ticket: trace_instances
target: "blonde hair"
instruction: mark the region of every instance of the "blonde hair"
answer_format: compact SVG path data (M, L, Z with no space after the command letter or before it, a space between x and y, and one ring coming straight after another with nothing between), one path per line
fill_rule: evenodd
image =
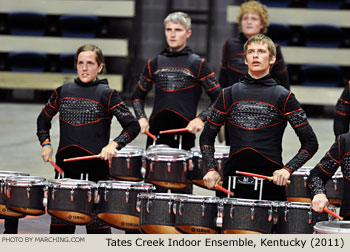
M186 28L186 30L191 30L191 19L187 13L181 12L174 12L170 14L164 19L164 26L165 26L167 22L178 23L184 25Z
M248 46L253 43L260 44L266 44L268 48L270 55L270 59L276 56L276 48L274 43L271 38L263 34L258 34L249 38L244 45L244 55L246 58L247 50Z
M241 20L243 15L247 13L254 13L258 14L261 18L262 26L263 24L262 33L267 33L267 28L269 25L268 17L269 17L268 11L266 6L254 0L250 0L242 4L238 15L237 17L237 21L240 25L241 24Z

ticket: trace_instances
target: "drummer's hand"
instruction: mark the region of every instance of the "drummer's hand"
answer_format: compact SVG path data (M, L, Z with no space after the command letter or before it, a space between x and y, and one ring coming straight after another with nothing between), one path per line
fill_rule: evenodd
M41 156L44 162L49 162L49 159L52 159L53 149L51 145L47 145L43 147L42 146Z
M204 126L204 122L198 117L196 117L196 118L190 121L186 128L187 128L188 132L192 133L193 134L194 134L202 130Z
M140 133L143 133L144 135L145 131L148 131L149 129L149 123L147 119L148 118L141 118L139 119L138 120L141 130L140 129Z
M282 168L283 169L281 169L274 171L273 176L273 183L280 186L284 186L287 185L287 182L290 176L290 174L287 170Z
M110 162L115 155L116 149L120 146L114 141L112 141L102 149L100 154L100 159L105 160L109 160Z
M317 194L313 197L312 204L312 209L317 212L323 212L324 206L325 208L328 204L328 200L325 194L319 193L321 194Z
M214 170L207 172L205 176L203 178L204 183L207 188L211 189L215 188L215 184L216 185L220 182L221 178L220 174L215 170Z

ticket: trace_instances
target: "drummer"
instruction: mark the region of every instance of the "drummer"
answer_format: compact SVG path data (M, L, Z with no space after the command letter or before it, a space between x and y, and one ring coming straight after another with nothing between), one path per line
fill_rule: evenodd
M348 193L350 189L350 180L349 182L350 174L350 154L350 132L344 134L340 134L335 141L328 151L321 160L310 172L307 182L311 192L312 196L312 208L318 212L322 212L324 208L329 204L326 194L325 186L328 180L332 178L340 165L341 169L344 179L344 190L342 202L340 211L340 215L346 220L350 220L350 194Z
M245 63L248 67L248 73L237 83L224 89L215 103L200 137L200 144L203 157L207 163L207 172L203 179L206 186L212 189L222 179L218 172L214 157L214 147L215 137L224 123L228 124L230 143L230 155L224 167L224 187L228 187L227 177L235 175L237 170L265 175L273 177L273 182L264 180L262 195L263 200L286 200L285 186L291 174L299 168L313 156L318 148L317 139L308 121L305 113L292 93L274 80L269 73L276 59L276 48L272 40L263 34L259 34L249 38L244 46ZM301 147L296 154L285 166L282 161L282 137L288 121L301 141ZM242 178L238 176L234 197L240 198L259 199L261 190L255 190L255 178L248 177Z
M109 179L109 171L108 164L115 154L116 149L121 149L138 135L140 128L136 118L132 115L117 91L108 87L108 79L99 79L97 75L105 70L104 58L101 49L94 45L87 44L80 47L75 54L75 64L78 76L73 82L66 83L55 89L48 102L44 107L37 119L37 136L42 147L41 156L44 162L48 162L52 157L53 151L50 138L51 120L58 112L60 121L60 137L59 146L56 155L56 163L63 169L65 178L90 180L95 182ZM50 233L75 233L75 226L52 218L50 229ZM111 228L104 223L95 222L87 226L87 233L111 233ZM110 141L110 132L111 122L113 115L117 118L123 129L119 136ZM92 155L99 154L101 158L72 162L62 162L67 158Z

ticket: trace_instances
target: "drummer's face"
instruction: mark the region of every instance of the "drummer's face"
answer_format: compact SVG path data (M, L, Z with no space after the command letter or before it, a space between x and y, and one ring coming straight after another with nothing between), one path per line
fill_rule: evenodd
M98 64L96 60L96 56L94 52L90 51L83 51L78 55L77 64L77 72L80 80L84 83L88 83L92 81L96 80L98 73L102 70L103 66L103 64L99 65Z

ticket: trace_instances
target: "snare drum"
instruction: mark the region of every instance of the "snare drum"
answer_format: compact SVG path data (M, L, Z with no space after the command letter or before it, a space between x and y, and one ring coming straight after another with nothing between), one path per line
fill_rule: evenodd
M193 163L193 167L191 171L190 172L190 176L193 183L204 188L207 188L204 184L203 178L205 175L207 171L207 165L202 158L202 155L199 147L193 147L191 150ZM229 156L230 146L215 146L215 150L214 157L216 161L218 167L218 171L222 179L223 177L223 169L225 162Z
M0 171L0 187L1 191L0 198L0 218L14 217L18 218L26 216L24 215L26 214L16 212L11 210L6 207L6 200L7 198L5 192L5 183L4 183L6 178L12 176L29 176L29 174L25 173L18 172L14 171Z
M218 210L219 202L220 198L217 197L203 196L188 195L187 197L179 197L175 198L175 210L176 208L175 216L175 226L180 232L194 234L213 234L218 233L219 230L216 223L218 215Z
M110 176L112 178L123 180L136 181L140 181L143 179L142 172L142 158L144 153L143 149L138 147L132 146L125 146L123 149L116 151L115 157L113 157L111 166L109 170Z
M97 183L97 187L95 199L95 203L98 203L96 211L98 218L102 219L102 220L116 228L127 230L132 229L139 229L140 213L136 210L137 195L142 192L149 192L153 190L154 186L150 184L136 182L118 181L100 181Z
M94 182L82 180L68 179L57 179L49 181L48 186L48 203L47 210L49 214L57 218L74 224L81 225L86 225L92 221L92 214L94 202L93 199L94 192L96 185Z
M286 188L287 200L293 202L302 202L311 203L312 202L310 191L307 185L307 179L309 175L312 168L308 167L303 167L295 171L290 178L291 182ZM339 169L333 176L326 184L326 195L329 200L330 204L341 205L343 194L344 187L343 182L343 177L341 172Z
M187 195L183 194L154 193L140 193L138 196L137 206L140 212L140 229L143 233L152 234L181 234L175 227L175 223L174 204L176 198L181 197L187 197Z
M146 151L146 171L145 182L147 182L167 188L174 188L178 189L187 187L189 183L189 166L192 165L190 152L173 148L153 148Z
M276 202L278 213L275 220L276 225L275 233L286 234L313 234L313 227L317 222L322 221L328 220L328 213L318 213L312 210L312 203L296 202ZM329 205L329 209L333 209L335 208Z
M273 206L272 201L255 200L236 198L224 198L221 203L223 208L222 233L227 234L258 234L262 233L267 234L272 233L273 215Z
M323 221L316 223L316 224L313 228L316 234L350 234L350 221Z
M23 214L34 215L41 215L45 213L44 200L44 189L46 185L46 179L41 177L29 176L12 176L6 178L4 184L5 182L6 207L12 210Z

